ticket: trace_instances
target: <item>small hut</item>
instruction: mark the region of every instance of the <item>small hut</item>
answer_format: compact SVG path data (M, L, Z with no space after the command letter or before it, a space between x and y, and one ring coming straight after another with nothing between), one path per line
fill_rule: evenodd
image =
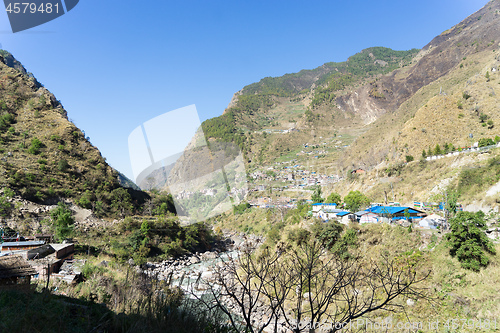
M13 285L30 285L31 277L37 274L36 270L24 259L20 256L14 255L0 257L0 286Z

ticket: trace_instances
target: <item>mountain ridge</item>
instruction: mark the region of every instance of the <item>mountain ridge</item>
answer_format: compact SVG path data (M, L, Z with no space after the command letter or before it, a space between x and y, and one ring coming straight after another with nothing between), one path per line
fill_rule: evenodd
M316 169L321 168L325 173L347 177L351 169L362 168L368 171L406 163L406 160L419 159L422 152L438 145L457 148L469 146L475 142L467 138L471 132L476 140L495 137L500 119L497 83L500 40L500 1L493 0L457 24L436 36L420 50L411 50L397 59L393 50L377 47L366 49L352 56L344 63L326 63L312 70L305 70L273 78L269 77L244 87L235 94L222 116L204 121L203 126L205 134L210 140L230 141L239 145L246 157L247 167L250 171L264 169L268 166L284 161L307 165ZM377 56L376 52L385 52L392 56L394 68L384 72L381 68L388 59ZM364 59L358 69L366 71L361 75L357 75L356 68L350 65L357 59ZM343 146L337 149L331 145L340 135ZM326 146L326 150L309 151L309 147ZM376 72L367 71L368 66L379 66ZM341 183L348 188L355 188L347 181ZM308 158L311 153L321 155Z

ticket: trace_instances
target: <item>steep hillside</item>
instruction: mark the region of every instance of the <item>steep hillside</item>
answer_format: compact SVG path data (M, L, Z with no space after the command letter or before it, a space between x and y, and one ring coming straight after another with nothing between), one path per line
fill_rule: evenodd
M491 135L494 131L484 129L481 121L476 121L480 126L475 126L474 115L478 118L482 112L495 119L499 109L494 107L498 102L495 91L497 84L494 77L486 78L498 70L498 51L500 39L500 2L495 0L489 2L486 6L463 21L432 40L415 58L416 63L410 68L398 70L368 86L362 87L355 93L359 94L374 87L386 97L385 101L378 104L385 112L347 152L345 161L341 164L344 169L357 164L366 167L372 167L387 158L403 160L407 153L418 155L429 145L443 144L447 142L454 143L456 147L467 144L466 139L469 133L479 135ZM463 98L469 90L475 94L474 98ZM351 105L359 105L350 95Z
M421 50L397 51L379 47L364 50L342 63L327 63L317 68L275 78L265 78L238 91L222 116L205 121L203 125L206 137L238 144L246 155L249 169L257 169L275 162L296 159L300 162L304 147L330 145L338 134L351 139L341 144L347 149L327 149L321 161L307 161L313 168L319 164L329 172L344 175L350 170L358 167L369 169L384 161L403 162L407 155L418 158L425 148L448 144L461 147L470 145L469 133L475 138L495 136L498 114L497 85L500 33L500 1L493 0L480 10L438 36Z
M31 75L24 68L11 54L3 50L0 54L0 127L0 182L4 188L8 187L23 198L40 203L54 202L61 198L71 198L82 207L95 209L98 214L105 215L113 213L116 207L112 207L114 202L123 201L131 205L129 209L133 209L132 204L137 207L148 195L129 189L128 193L119 185L117 172L107 164L98 149L89 142L84 133L68 120L66 111L60 102ZM135 202L130 197L131 193Z
M288 155L305 143L314 141L314 137L331 136L338 130L350 132L363 126L368 118L378 117L364 114L359 115L354 112L344 112L336 106L336 96L343 96L357 87L373 80L398 68L408 66L419 50L397 51L381 47L374 47L362 51L341 63L327 63L313 70L307 70L274 78L265 78L258 82L245 87L235 94L229 106L222 116L205 121L203 127L206 137L238 144L246 155L252 167L257 167ZM369 92L377 96L377 92Z

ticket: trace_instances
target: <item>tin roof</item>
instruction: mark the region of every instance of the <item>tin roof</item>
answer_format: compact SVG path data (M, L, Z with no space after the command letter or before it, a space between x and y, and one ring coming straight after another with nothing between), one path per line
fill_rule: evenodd
M337 206L337 204L335 203L314 203L313 206Z
M20 241L18 242L5 242L0 245L5 246L12 246L16 247L27 246L35 246L39 245L40 246L46 243L43 241Z
M410 207L405 207L385 206L375 206L367 209L366 212L370 212L378 214L388 214L392 215L400 213L405 213L403 212L407 209L410 214L422 213L423 212Z

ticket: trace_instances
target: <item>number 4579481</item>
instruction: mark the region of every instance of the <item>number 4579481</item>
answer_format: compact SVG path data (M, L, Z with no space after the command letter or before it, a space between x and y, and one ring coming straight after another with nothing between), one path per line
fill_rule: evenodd
M10 14L27 14L44 13L51 14L54 12L59 13L59 3L53 4L48 2L46 3L41 3L39 6L35 3L9 3L7 7L6 6L6 11Z

